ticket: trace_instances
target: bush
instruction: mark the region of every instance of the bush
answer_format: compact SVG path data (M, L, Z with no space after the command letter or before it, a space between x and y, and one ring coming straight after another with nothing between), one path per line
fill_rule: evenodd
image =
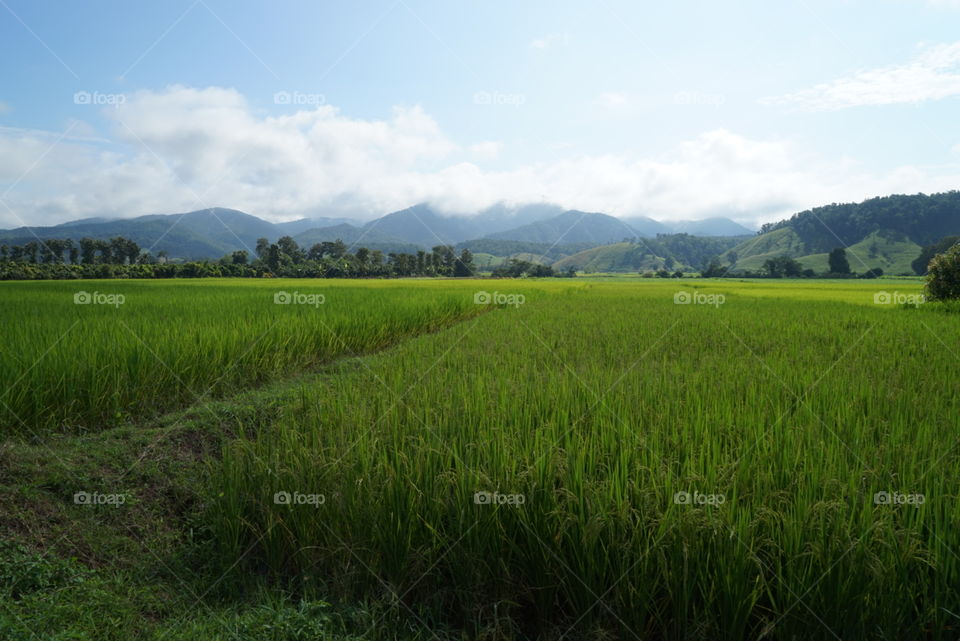
M960 299L960 242L946 251L936 256L930 261L926 285L927 297L931 300L943 300Z

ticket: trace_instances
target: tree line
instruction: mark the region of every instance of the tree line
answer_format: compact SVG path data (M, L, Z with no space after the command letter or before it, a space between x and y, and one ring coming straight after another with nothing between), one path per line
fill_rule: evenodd
M285 236L272 243L265 237L257 240L253 256L246 250L235 251L215 261L170 262L163 251L155 255L140 248L134 241L119 236L108 240L85 238L76 243L72 239L32 241L19 245L0 245L0 280L102 278L277 277L344 278L437 277L463 277L476 276L472 253L464 247L459 253L450 245L438 245L427 251L387 253L362 247L353 249L340 240L320 242L303 249L291 236ZM551 267L511 259L492 273L495 277L557 276Z

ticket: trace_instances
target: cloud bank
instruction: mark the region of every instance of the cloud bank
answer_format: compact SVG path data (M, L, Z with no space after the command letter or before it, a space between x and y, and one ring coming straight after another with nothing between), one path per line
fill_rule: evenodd
M954 188L957 176L929 176L917 168L903 167L882 176L863 173L852 163L822 160L804 155L787 141L750 139L727 130L712 130L680 144L665 157L650 158L629 154L573 155L501 170L482 169L502 154L505 143L489 140L455 141L446 136L433 118L420 107L398 107L384 120L354 119L328 104L275 116L259 114L238 91L215 87L198 89L176 86L160 91L143 91L126 96L123 102L103 109L112 129L106 138L92 136L90 127L76 120L64 134L0 128L0 221L4 227L53 224L87 216L131 217L148 213L169 213L216 206L233 207L274 221L319 215L343 215L365 220L424 201L452 213L470 214L500 201L515 203L549 201L568 207L623 216L643 215L669 220L725 215L747 222L772 220L809 206L893 192L933 191Z

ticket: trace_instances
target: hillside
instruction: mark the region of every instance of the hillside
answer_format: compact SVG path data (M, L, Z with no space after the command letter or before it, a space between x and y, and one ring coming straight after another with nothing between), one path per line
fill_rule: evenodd
M866 200L860 203L834 204L798 213L787 220L762 226L760 234L740 244L722 258L730 263L735 256L734 270L759 270L768 258L784 255L797 259L806 267L819 271L826 271L826 255L835 247L848 247L848 259L853 270L860 273L877 266L892 274L912 274L911 262L919 256L922 246L934 243L944 236L960 234L960 192L953 191L939 194L894 195Z
M590 243L598 245L607 244L636 236L636 232L620 219L602 213L592 213L570 210L550 219L539 221L503 232L488 234L485 238L538 243Z
M562 270L572 266L579 270L594 272L627 272L666 269L672 270L697 271L704 269L711 260L738 243L742 237L702 237L685 234L659 235L656 239L644 239L633 242L621 242L588 249L558 260L552 266Z
M885 274L913 274L911 263L921 252L921 247L897 232L878 231L869 235L862 241L847 248L847 258L852 271L862 273L875 268L883 269ZM828 253L806 255L798 259L805 269L809 268L819 273L829 271Z
M401 253L415 253L421 248L417 245L409 243L373 228L367 229L344 223L328 227L309 229L292 237L301 247L308 248L317 243L340 240L348 245L362 246L372 250L378 250L388 253L392 252Z
M72 239L76 241L84 237L106 240L119 235L134 241L143 249L151 248L154 254L164 251L171 257L190 259L219 257L229 252L242 249L252 250L258 237L275 238L280 235L273 224L240 211L220 208L214 208L179 214L149 215L126 219L92 219L46 227L20 228L0 231L0 242L10 245L22 244L39 239Z
M441 244L453 244L518 227L557 215L563 210L555 205L535 204L512 207L501 203L469 216L446 215L425 202L403 210L390 213L365 224L363 229L376 230L401 241L429 248Z
M669 224L673 233L685 233L700 236L733 236L752 235L756 232L728 218L717 217L699 220L677 221Z

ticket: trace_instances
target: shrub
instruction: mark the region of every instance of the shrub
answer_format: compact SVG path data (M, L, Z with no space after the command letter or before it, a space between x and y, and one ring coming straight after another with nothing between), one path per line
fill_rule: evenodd
M943 300L960 299L960 242L951 248L933 258L929 265L926 287L928 300Z

